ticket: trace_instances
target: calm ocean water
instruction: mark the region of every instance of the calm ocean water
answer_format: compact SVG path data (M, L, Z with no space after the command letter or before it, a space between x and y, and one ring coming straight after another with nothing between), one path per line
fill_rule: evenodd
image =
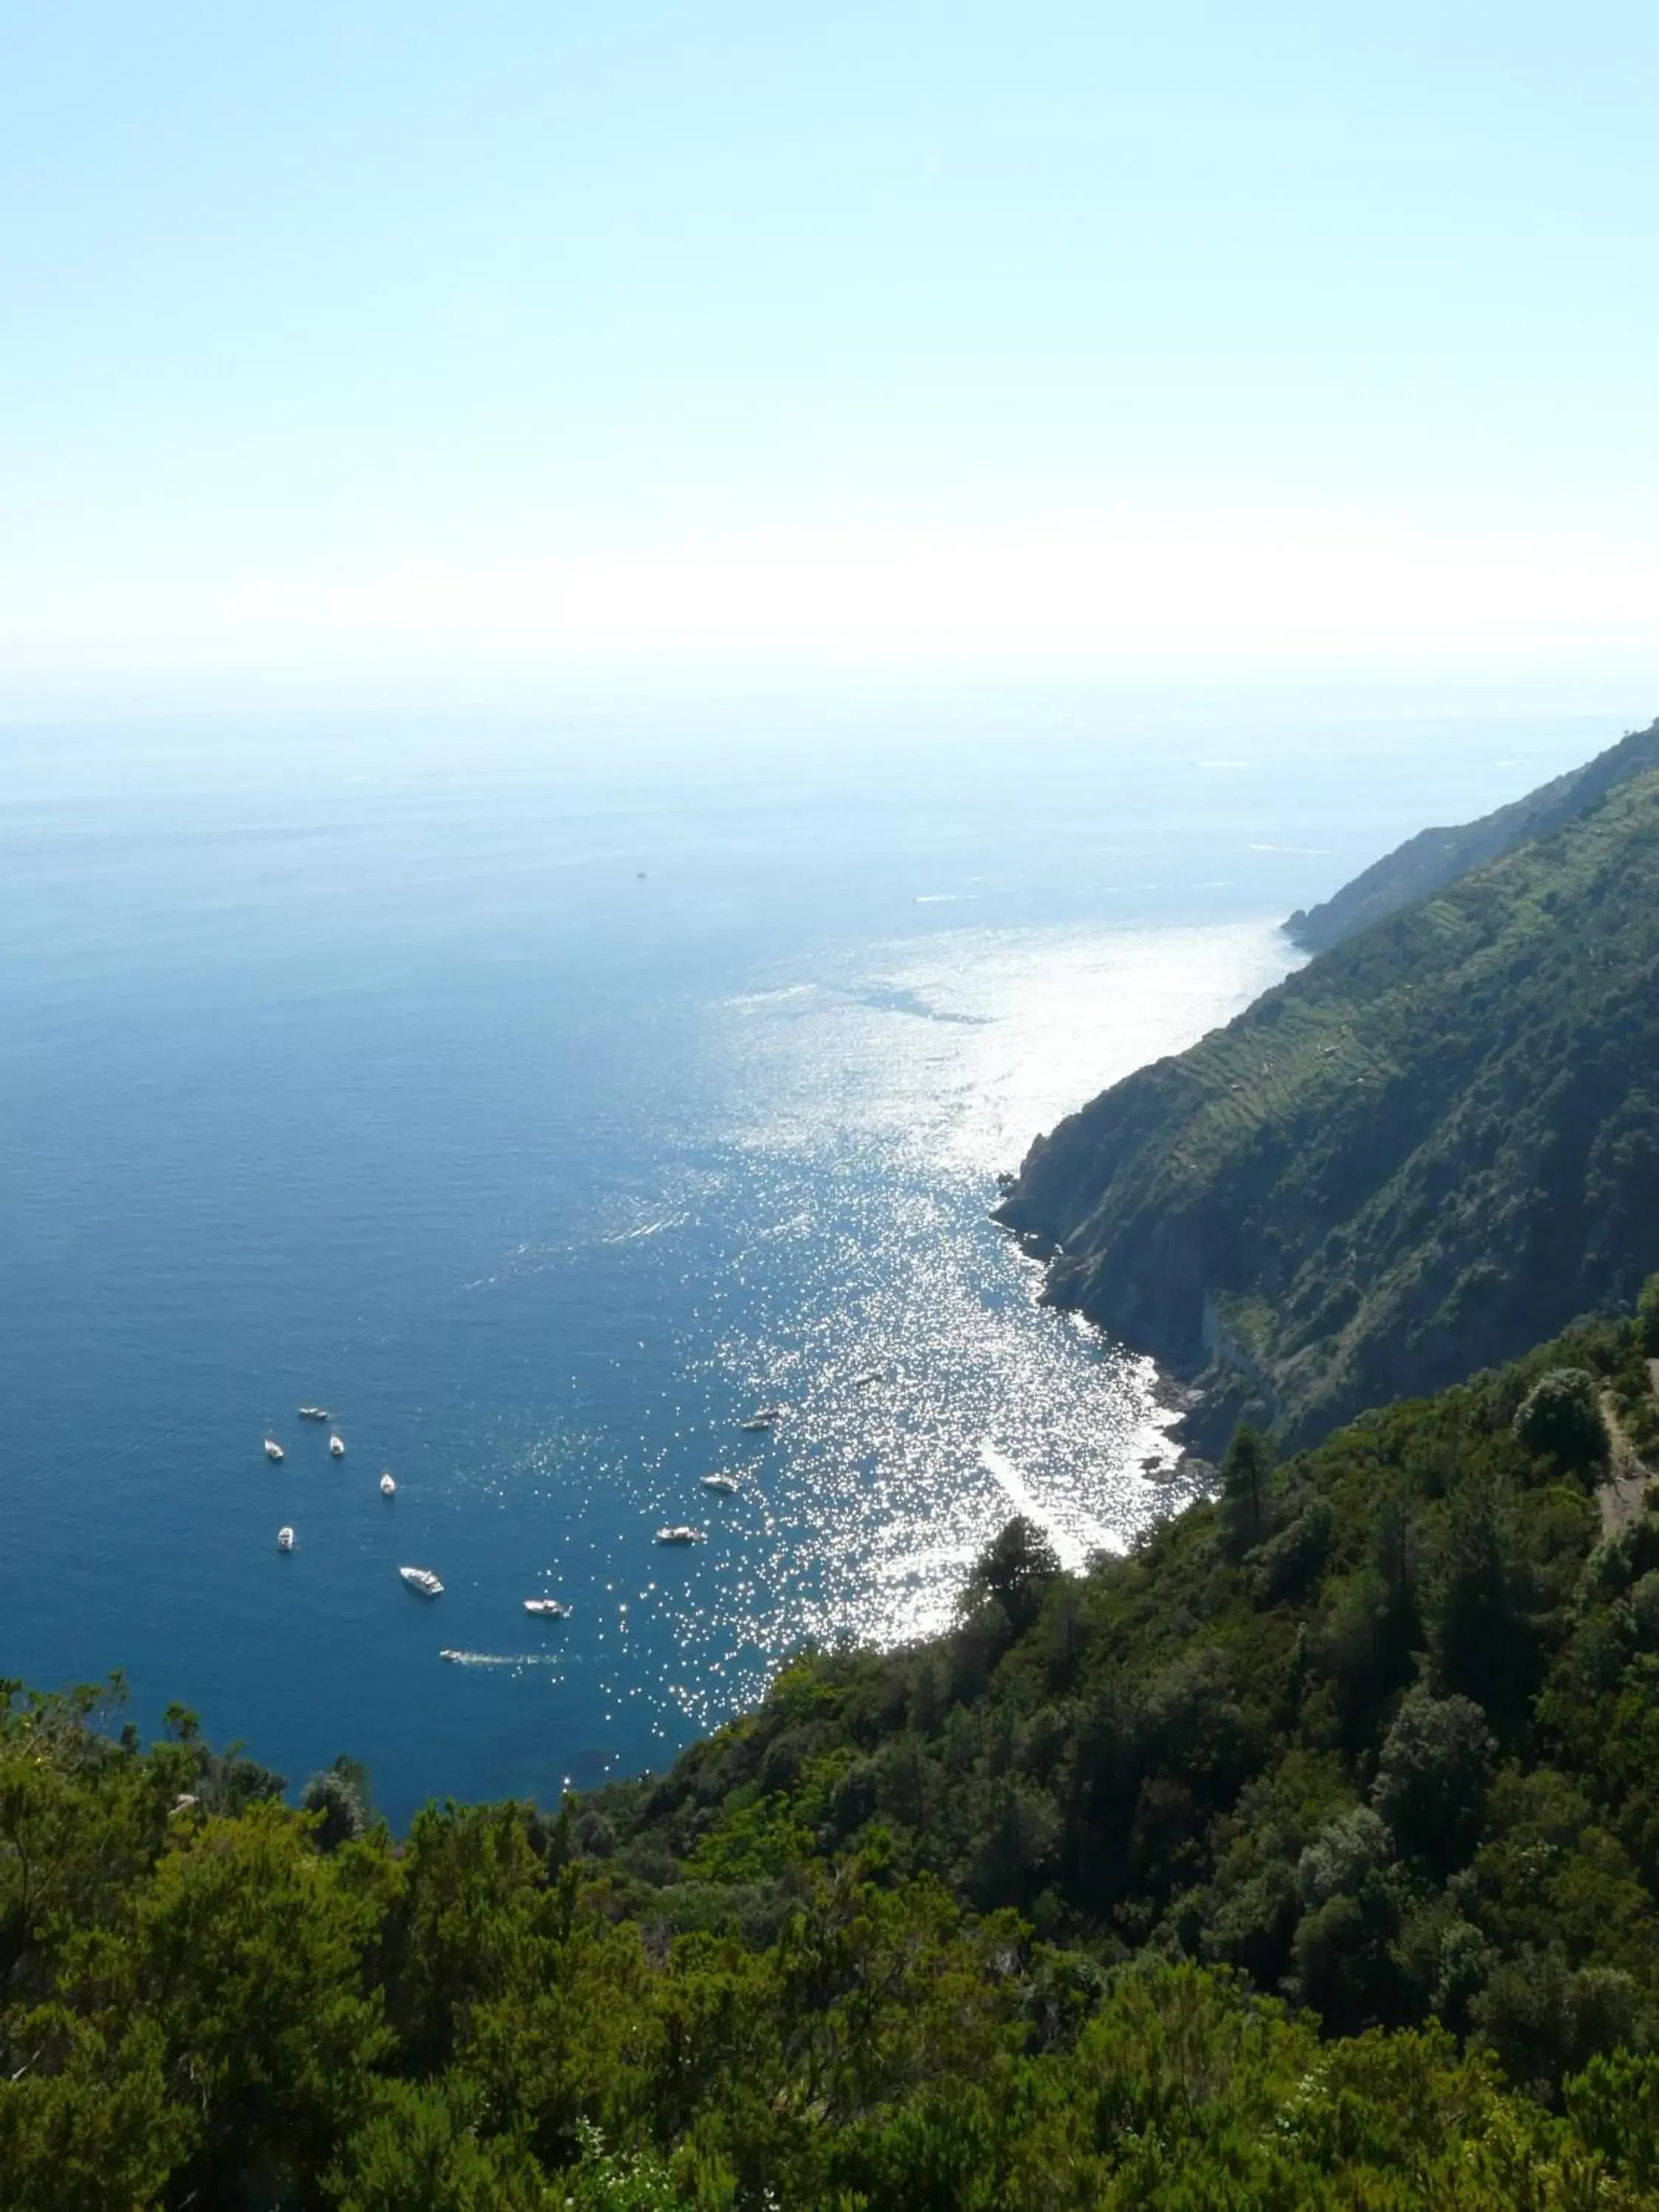
M945 1620L967 1561L1017 1504L1042 1518L1068 1557L1123 1540L1169 1502L1136 1468L1160 1431L1150 1369L1035 1304L1036 1273L987 1222L994 1179L1053 1119L1115 1077L1223 1020L1291 963L1274 924L1417 827L1495 805L1618 735L1599 724L1132 716L1058 698L1036 706L580 711L517 724L349 719L0 727L0 1669L52 1686L125 1668L145 1725L174 1697L297 1782L343 1749L365 1760L395 1822L429 1795L535 1794L652 1765L754 1693L780 1656L807 1637L907 1638ZM447 1594L428 1606L398 1581L400 1562L434 1567ZM532 1624L520 1600L547 1592L570 1601L568 1621ZM309 1401L332 1409L347 1456L295 1412ZM664 1520L708 1527L696 1550L655 1546ZM774 1437L735 1425L769 1401L787 1408ZM731 1499L699 1486L716 1468L743 1474Z

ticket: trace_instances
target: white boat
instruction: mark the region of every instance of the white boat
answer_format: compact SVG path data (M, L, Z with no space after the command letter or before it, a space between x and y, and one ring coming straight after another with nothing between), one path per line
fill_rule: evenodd
M754 1413L742 1420L738 1425L744 1431L760 1431L771 1429L782 1416L784 1409L781 1404L757 1408Z
M268 1437L264 1440L264 1450L267 1458L274 1462L283 1461L285 1455L283 1448L273 1439Z
M382 1473L379 1486L380 1493L384 1498L390 1498L395 1494L397 1486L390 1472L386 1471Z
M741 1477L736 1474L720 1471L707 1474L701 1478L702 1486L723 1495L733 1495L739 1490Z
M434 1599L443 1592L444 1586L434 1571L421 1567L404 1565L398 1568L398 1572L409 1586L424 1596Z
M884 1370L879 1368L873 1368L855 1375L852 1379L854 1386L861 1388L878 1384L886 1379Z
M326 1422L330 1418L328 1408L314 1406L302 1406L298 1408L299 1417L320 1422Z
M279 1551L284 1553L291 1552L295 1546L295 1531L291 1526L284 1526L278 1530L276 1543Z
M465 1656L460 1650L443 1647L440 1651L441 1659L447 1662L456 1662L461 1661Z
M551 1597L526 1599L523 1602L525 1612L534 1616L550 1619L562 1619L568 1616L571 1609L568 1604Z
M706 1531L688 1526L665 1526L658 1529L655 1540L661 1545L691 1545L707 1540Z
M331 1434L329 1438L328 1448L331 1456L337 1458L343 1456L345 1452L345 1446L341 1437L337 1434Z

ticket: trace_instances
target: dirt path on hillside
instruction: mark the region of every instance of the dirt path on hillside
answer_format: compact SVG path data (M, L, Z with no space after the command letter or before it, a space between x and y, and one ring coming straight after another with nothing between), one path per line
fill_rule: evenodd
M1640 1514L1652 1473L1638 1452L1624 1426L1610 1392L1603 1391L1601 1402L1611 1446L1609 1478L1596 1489L1603 1538L1616 1536ZM1659 1360L1648 1361L1650 1385L1659 1395Z

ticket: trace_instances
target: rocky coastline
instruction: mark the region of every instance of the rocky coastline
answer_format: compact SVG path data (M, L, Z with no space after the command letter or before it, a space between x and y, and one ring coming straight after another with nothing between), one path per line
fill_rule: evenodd
M1063 1243L1045 1228L1019 1225L1018 1177L1006 1173L997 1177L1002 1196L989 1215L1043 1276L1038 1303L1061 1311L1076 1312L1103 1334L1154 1362L1157 1377L1153 1394L1161 1408L1174 1417L1167 1434L1179 1454L1171 1474L1207 1486L1215 1477L1215 1463L1241 1418L1272 1423L1271 1397L1242 1365L1228 1358L1225 1343L1216 1343L1195 1358L1183 1358L1167 1340L1156 1344L1138 1340L1115 1328L1078 1292L1083 1271L1070 1264Z

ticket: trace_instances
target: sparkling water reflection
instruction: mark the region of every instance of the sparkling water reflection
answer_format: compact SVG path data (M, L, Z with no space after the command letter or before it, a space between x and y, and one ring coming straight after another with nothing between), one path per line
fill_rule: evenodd
M520 732L491 775L474 732L350 729L252 736L124 731L5 744L0 866L0 1211L9 1229L0 1383L8 1407L0 1555L4 1671L54 1684L128 1669L141 1726L175 1698L297 1781L343 1750L367 1761L394 1822L432 1793L535 1795L659 1763L697 1728L736 1709L802 1638L908 1638L947 1618L969 1559L1015 1509L1040 1519L1067 1559L1121 1542L1181 1497L1139 1472L1166 1422L1149 1368L1036 1304L1037 1271L988 1220L997 1170L1099 1086L1222 1020L1288 964L1289 947L1264 920L1326 891L1420 817L1426 773L1362 777L1328 743L1223 751L1064 733L1036 764L1025 734L916 751L902 731L836 743L619 757L608 726L562 747ZM350 1447L339 1463L296 1406L328 1404ZM410 1561L441 1574L435 1607L399 1583ZM659 1527L690 1521L709 1534L684 1551L654 1542ZM1506 794L1438 790L1445 819ZM522 1613L537 1595L571 1607L559 1622ZM775 1431L738 1425L780 1401Z
M708 1442L708 1451L745 1468L739 1494L720 1504L709 1557L678 1606L679 1703L701 1724L757 1689L773 1657L807 1638L895 1643L933 1632L948 1620L969 1562L1013 1510L1038 1521L1068 1564L1114 1547L1190 1495L1185 1485L1150 1486L1139 1462L1164 1446L1169 1421L1153 1367L1036 1303L1041 1271L988 1221L996 1169L1017 1162L1032 1137L1107 1081L1195 1038L1283 974L1291 956L1276 928L1239 926L1139 933L971 932L872 951L808 984L793 979L730 1001L715 1014L712 1047L729 1074L722 1114L734 1137L717 1182L742 1206L748 1236L705 1294L731 1317L712 1356L732 1407L781 1401L776 1432ZM650 1510L668 1512L683 1493L679 1469L664 1463ZM669 1237L684 1209L647 1226Z

